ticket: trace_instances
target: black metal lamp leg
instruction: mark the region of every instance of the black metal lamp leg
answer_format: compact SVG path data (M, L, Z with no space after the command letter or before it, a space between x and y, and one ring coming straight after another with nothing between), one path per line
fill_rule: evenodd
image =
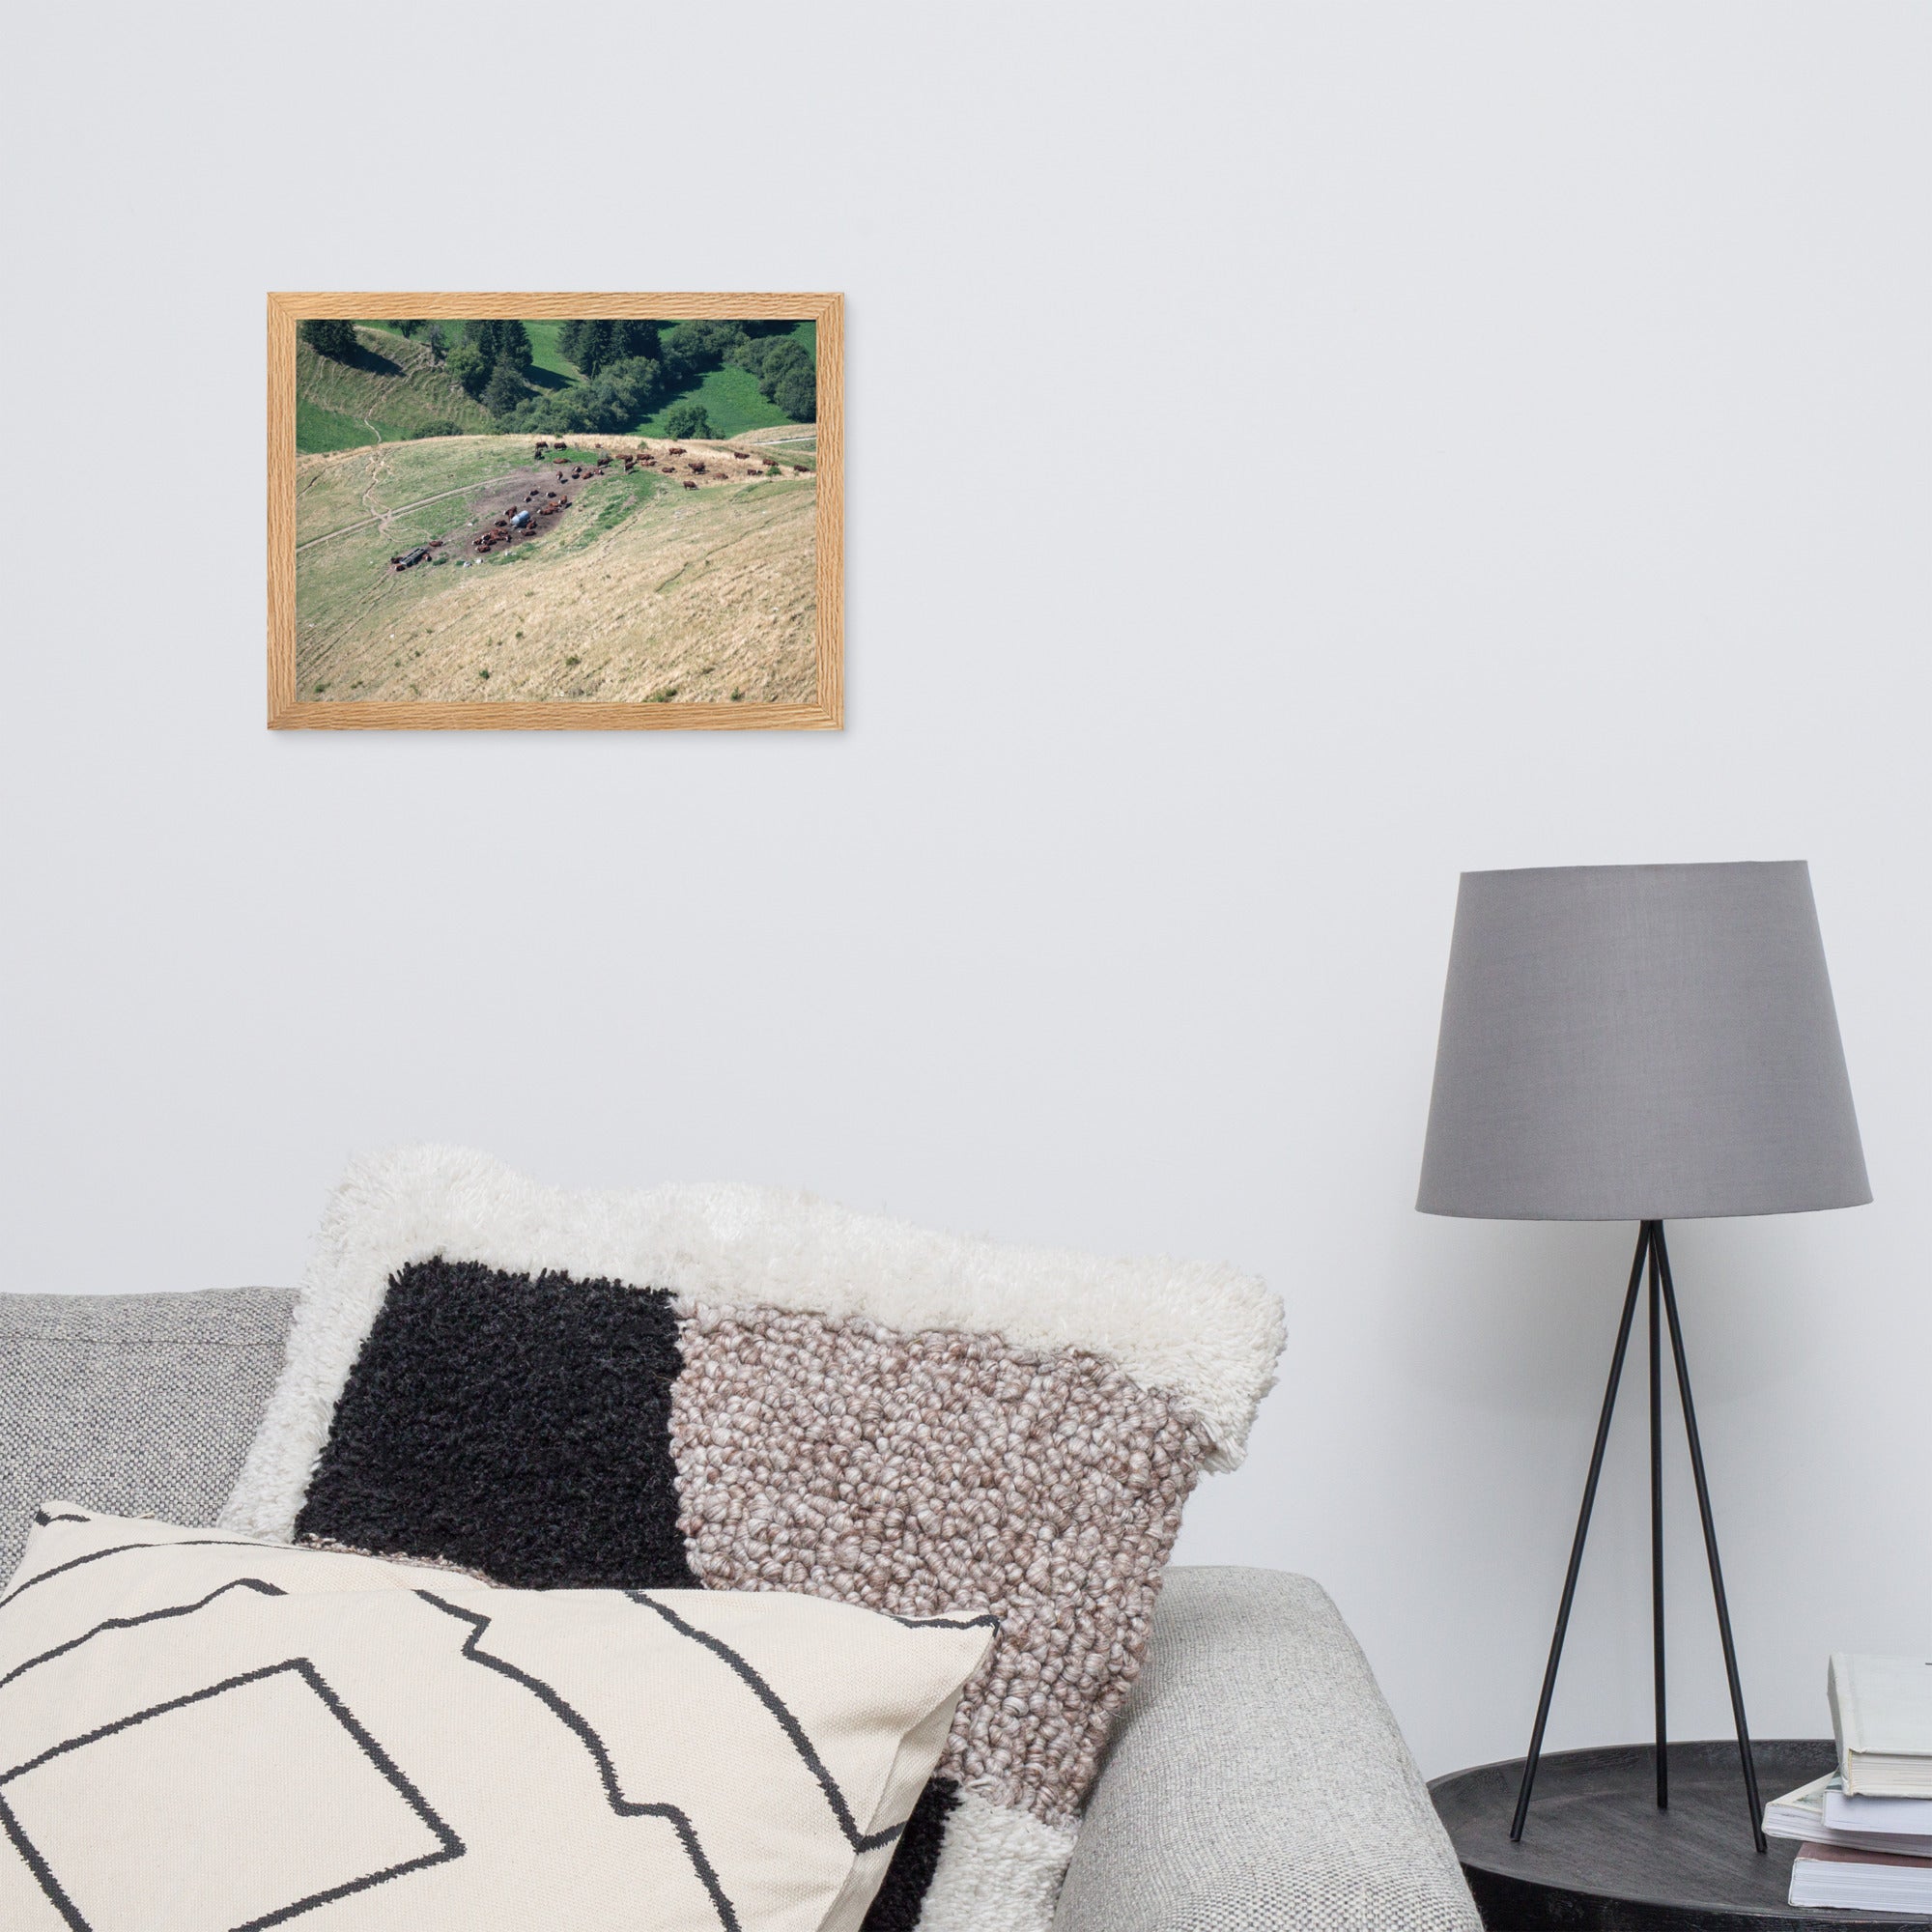
M1668 1782L1663 1569L1663 1512L1661 1356L1661 1257L1662 1249L1662 1223L1650 1225L1648 1315L1651 1513L1651 1577L1653 1605L1656 1804L1659 1809L1668 1808Z
M1768 1850L1762 1827L1763 1808L1760 1799L1717 1543L1713 1514L1692 1401L1687 1360L1662 1223L1656 1226L1651 1244L1660 1273L1715 1601L1755 1848L1761 1854Z
M1584 1548L1637 1299L1651 1247L1655 1224L1646 1221L1640 1231L1611 1364L1535 1720L1509 1836L1514 1842L1521 1839Z

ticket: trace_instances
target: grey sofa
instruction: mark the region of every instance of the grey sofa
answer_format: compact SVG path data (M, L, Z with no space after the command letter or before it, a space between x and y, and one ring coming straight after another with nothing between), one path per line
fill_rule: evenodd
M1173 1567L1154 1618L1149 1662L1120 1720L1060 1899L1056 1932L1475 1932L1481 1923L1442 1827L1362 1654L1325 1594L1310 1579L1259 1569ZM60 1496L110 1512L198 1523L212 1520L225 1499L278 1369L293 1295L281 1291L245 1290L185 1294L78 1297L0 1294L0 1578L12 1573L35 1507Z

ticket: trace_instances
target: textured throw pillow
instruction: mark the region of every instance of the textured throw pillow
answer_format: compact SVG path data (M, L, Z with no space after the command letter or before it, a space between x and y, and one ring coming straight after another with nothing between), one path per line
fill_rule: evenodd
M855 1932L992 1635L989 1617L909 1623L795 1594L504 1590L457 1573L257 1543L52 1503L45 1508L0 1611L0 1924L14 1932L243 1932L298 1919L322 1932Z
M998 1642L961 1700L945 1752L867 1926L874 1932L1027 1932L1046 1925L1109 1725L1141 1664L1151 1611L1186 1495L1203 1469L1236 1463L1281 1347L1280 1305L1259 1282L1223 1267L996 1247L868 1219L803 1196L745 1187L670 1187L630 1195L540 1187L480 1155L429 1147L360 1161L335 1196L292 1326L286 1366L223 1520L250 1533L450 1562L508 1584L798 1591L915 1618L972 1607L999 1616Z

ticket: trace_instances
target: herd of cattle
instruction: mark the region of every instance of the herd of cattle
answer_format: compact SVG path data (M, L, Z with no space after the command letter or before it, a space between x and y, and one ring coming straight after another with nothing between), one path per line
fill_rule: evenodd
M721 475L774 476L781 473L781 465L772 457L759 458L735 449L717 452ZM685 447L673 443L667 448L661 468L659 458L647 449L617 452L626 475L640 468L654 469L668 478L677 474L673 459L689 455ZM594 465L588 469L579 467L571 472L573 478L604 472L611 465L613 458L600 446ZM684 480L685 488L698 488L689 477L710 475L708 461L690 459L686 466L689 474ZM534 459L539 462L556 460L550 452L562 450L566 445L540 440L535 444ZM742 471L732 472L727 464L734 458L747 467ZM804 474L803 469L794 467L794 474Z
M479 558L513 542L516 537L533 528L538 519L554 516L570 507L572 497L554 489L541 493L533 487L517 510L500 515L469 543ZM670 478L677 472L672 459L689 456L684 445L670 444L663 464L647 449L619 452L625 475L641 467ZM774 458L757 458L737 450L719 451L720 476L732 475L724 459L735 458L748 467L737 474L749 477L781 475L781 466ZM608 470L613 458L600 448L594 463L587 467L581 462L555 469L556 484L594 479ZM445 540L436 539L388 559L397 573L427 561L436 562ZM553 446L546 438L535 442L534 460L540 463L561 463L566 445L560 440ZM682 488L695 491L700 486L691 478L710 475L708 461L689 459ZM794 467L794 475L807 473L802 468Z

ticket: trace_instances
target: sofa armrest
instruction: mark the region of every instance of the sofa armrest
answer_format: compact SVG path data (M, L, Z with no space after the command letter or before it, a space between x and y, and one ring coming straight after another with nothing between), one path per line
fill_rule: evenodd
M189 1524L213 1523L233 1484L281 1365L294 1296L285 1291L246 1289L134 1295L50 1295L0 1293L0 1589L17 1564L35 1508L59 1497L114 1515L151 1517Z
M1169 1570L1152 1623L1148 1665L1122 1712L1080 1832L1055 1919L1056 1932L1480 1932L1480 1920L1444 1829L1361 1651L1327 1596L1312 1579L1260 1569L1181 1567Z

